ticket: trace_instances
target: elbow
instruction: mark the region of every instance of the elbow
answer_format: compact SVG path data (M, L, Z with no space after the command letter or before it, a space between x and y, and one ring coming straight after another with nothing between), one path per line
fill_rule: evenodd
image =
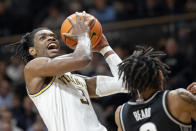
M83 56L82 55L81 60L85 66L89 64L92 60L92 56L89 56L85 55L87 56Z

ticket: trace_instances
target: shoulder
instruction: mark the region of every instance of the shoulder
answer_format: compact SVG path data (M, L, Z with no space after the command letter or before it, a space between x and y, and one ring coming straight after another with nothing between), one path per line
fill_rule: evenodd
M51 58L45 57L38 57L40 58L36 58L28 62L25 66L25 68L31 67L33 65L38 64L41 63L39 64L47 62L51 60Z
M193 108L192 107L192 105L196 104L196 97L191 93L185 89L181 88L175 90L173 90L168 93L168 101L172 101L178 104L179 107L181 107L186 110L187 109Z
M169 92L169 96L171 97L175 97L179 99L184 100L186 101L188 98L193 97L195 96L187 90L182 88L178 88L180 89L173 90Z
M24 73L25 73L32 70L33 69L40 67L39 66L44 64L50 61L52 59L45 57L38 57L40 58L36 58L30 61L25 65L24 69Z
M37 79L38 75L37 77L37 72L43 68L45 63L46 63L51 60L49 59L51 58L43 57L39 57L41 58L36 58L30 61L25 65L24 70L24 75L26 83L29 83L32 79L36 77Z

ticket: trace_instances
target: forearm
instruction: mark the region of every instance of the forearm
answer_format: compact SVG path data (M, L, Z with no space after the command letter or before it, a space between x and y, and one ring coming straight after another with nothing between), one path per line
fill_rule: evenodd
M86 33L82 36L78 37L78 43L75 50L74 49L73 56L78 57L86 57L90 59L90 60L92 59L91 44L90 37L89 39L88 33Z
M100 75L96 77L96 95L101 96L105 96L118 93L127 93L128 91L124 88L125 86L124 87L123 83L121 79L120 80L116 77L102 76Z
M119 65L122 61L120 58L113 50L110 46L107 46L105 47L100 51L101 53L104 57L106 61L109 66L113 76L118 78L118 63Z
M105 76L101 76L101 75L96 77L96 95L101 96L105 96L118 93L127 93L127 92L124 87L122 80L123 79L119 79L118 70L118 64L119 64L123 61L120 58L113 50L110 46L105 46L100 52L104 57L106 61L109 66L112 73L113 77Z

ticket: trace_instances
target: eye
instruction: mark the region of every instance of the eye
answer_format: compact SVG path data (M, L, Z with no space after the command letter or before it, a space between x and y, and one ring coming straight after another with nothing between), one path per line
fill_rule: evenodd
M57 35L54 35L54 38L57 39Z
M53 34L49 36L56 38L54 39L57 39L57 35Z
M39 40L42 40L46 39L46 36L41 36Z

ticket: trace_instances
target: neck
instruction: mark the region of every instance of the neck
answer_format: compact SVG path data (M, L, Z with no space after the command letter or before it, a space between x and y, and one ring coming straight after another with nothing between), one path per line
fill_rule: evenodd
M140 93L141 100L142 99L147 99L153 95L153 94L157 92L156 90L151 89L147 88L146 90Z

